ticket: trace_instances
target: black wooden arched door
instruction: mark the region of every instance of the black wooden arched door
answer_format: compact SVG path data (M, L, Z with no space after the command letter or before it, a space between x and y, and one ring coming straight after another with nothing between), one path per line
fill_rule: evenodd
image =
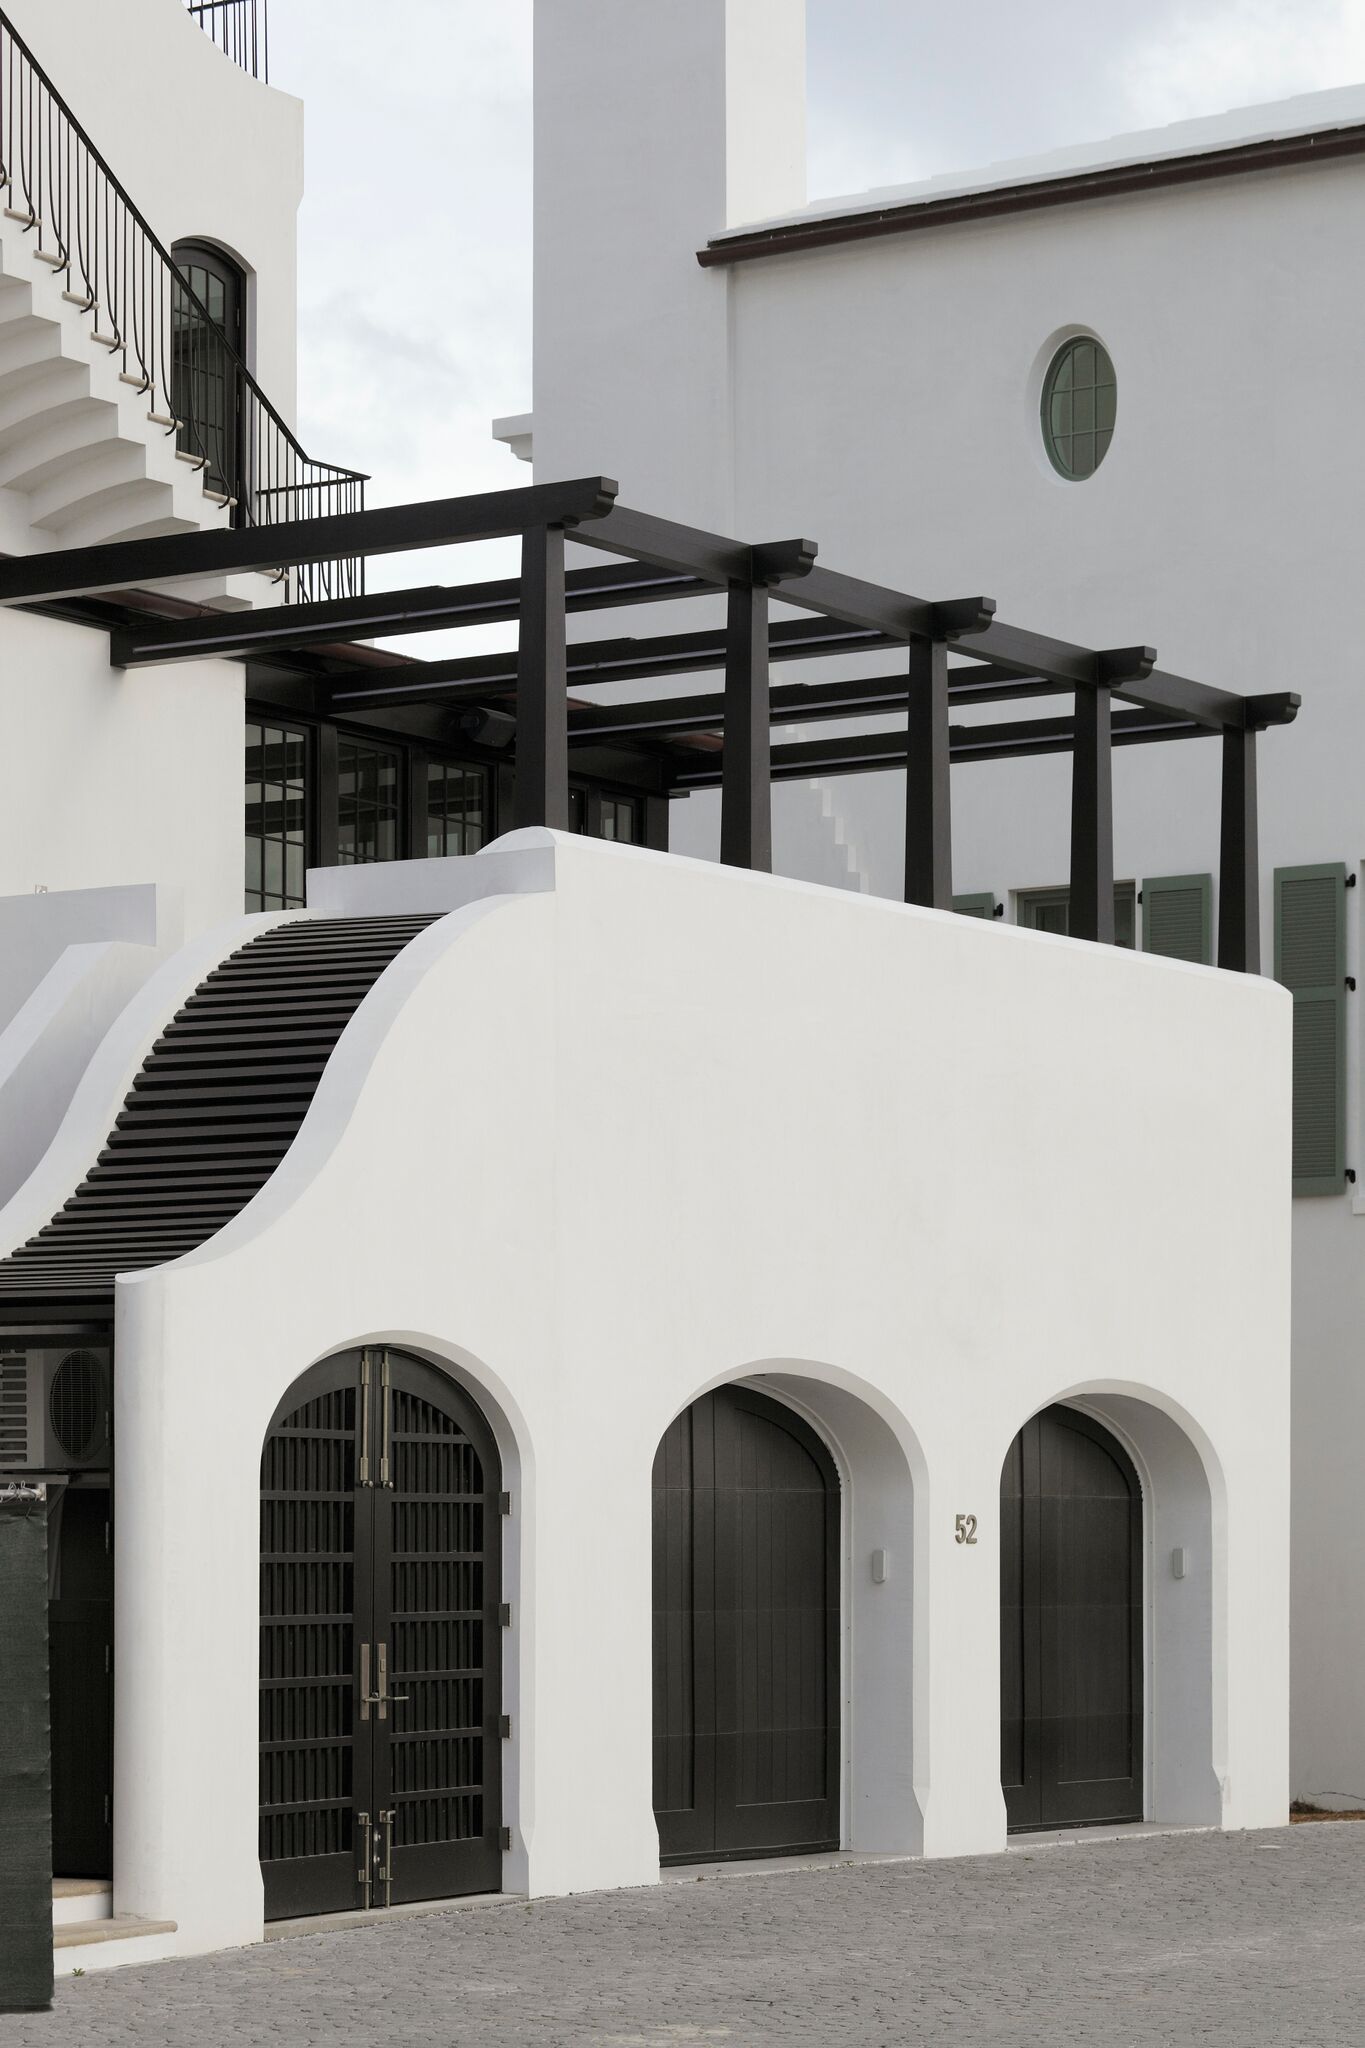
M654 1465L654 1803L664 1863L835 1848L839 1840L839 1485L832 1459L813 1431L791 1411L748 1389L722 1388L683 1411L663 1437Z
M496 1890L500 1887L500 1469L492 1432L467 1396L435 1368L395 1350L371 1347L325 1360L294 1385L271 1423L261 1464L260 1843L268 1919Z
M1139 1481L1131 1461L1111 1433L1075 1410L1054 1406L1033 1417L1016 1438L1005 1461L1001 1484L1002 1781L1011 1831L1143 1819L1142 1503Z

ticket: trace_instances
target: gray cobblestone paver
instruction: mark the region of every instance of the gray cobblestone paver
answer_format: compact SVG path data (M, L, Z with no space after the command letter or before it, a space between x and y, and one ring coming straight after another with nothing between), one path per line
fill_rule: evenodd
M1259 2048L1365 2048L1365 1824L1337 1823L1246 1834L1149 1837L947 1862L856 1865L756 1874L737 1869L679 1885L447 1912L191 1959L60 1980L52 2013L0 2018L0 2048L311 2048L311 2044L411 2048L735 2048L914 2048L914 2044L1084 2044L1084 2048L1180 2048L1205 2042Z

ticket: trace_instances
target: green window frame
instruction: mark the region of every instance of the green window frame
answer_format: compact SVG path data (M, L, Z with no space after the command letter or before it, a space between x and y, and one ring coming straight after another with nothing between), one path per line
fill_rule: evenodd
M1107 349L1093 336L1081 335L1070 338L1055 353L1044 380L1041 403L1041 421L1044 444L1054 470L1068 481L1082 481L1092 476L1106 455L1112 441L1117 409L1116 374Z
M1016 923L1025 928L1065 935L1069 933L1069 888L1061 888L1016 891ZM1136 885L1132 882L1115 883L1114 894L1115 945L1132 950L1136 944Z
M1141 886L1143 950L1155 955L1208 965L1212 963L1212 877L1209 873L1145 878Z
M1346 1188L1346 1014L1345 864L1329 863L1276 869L1274 875L1274 930L1275 978L1291 991L1293 1002L1292 1184L1295 1195L1337 1195Z

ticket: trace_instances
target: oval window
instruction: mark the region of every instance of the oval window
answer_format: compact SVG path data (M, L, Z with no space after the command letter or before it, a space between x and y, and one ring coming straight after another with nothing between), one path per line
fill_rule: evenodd
M1081 336L1068 341L1057 351L1044 381L1041 408L1043 439L1053 467L1069 481L1090 478L1109 449L1116 416L1116 377L1107 349L1093 338Z

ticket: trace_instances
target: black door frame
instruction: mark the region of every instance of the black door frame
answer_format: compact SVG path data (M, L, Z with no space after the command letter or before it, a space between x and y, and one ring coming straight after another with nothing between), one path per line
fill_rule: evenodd
M764 1391L739 1383L726 1383L701 1396L680 1413L692 1417L693 1476L690 1508L691 1636L694 1713L692 1807L657 1810L662 1865L826 1852L841 1846L843 1819L842 1672L843 1598L842 1571L843 1485L829 1446L801 1413ZM729 1579L737 1544L725 1545L727 1518L735 1514L739 1475L732 1462L735 1446L727 1431L715 1432L716 1408L721 1401L780 1425L808 1454L824 1478L825 1658L825 1777L829 1789L816 1817L811 1800L764 1805L766 1831L777 1839L758 1844L746 1838L740 1784L738 1670L733 1639L738 1590ZM660 1513L656 1499L654 1543L660 1541Z
M335 1353L301 1374L278 1404L265 1435L266 1447L286 1420L313 1401L342 1390L355 1392L349 1566L351 1584L348 1709L344 1739L351 1761L350 1840L333 1853L263 1861L267 1920L495 1891L501 1888L502 1493L500 1456L494 1434L473 1396L436 1364L402 1347L375 1345ZM404 1392L430 1402L455 1422L480 1459L482 1512L481 1663L482 1825L479 1837L404 1846L395 1840L395 1737L402 1737L405 1671L394 1640L403 1615L393 1601L393 1507L402 1503L390 1482L390 1456L396 1466L399 1431L391 1425L391 1397ZM263 1751L289 1748L286 1736L266 1743L266 1687L288 1692L287 1678L261 1678ZM453 1686L459 1681L446 1673L431 1673L428 1684ZM433 1738L455 1745L459 1735L436 1729ZM293 1710L306 1718L307 1704L296 1701Z
M1054 1403L1031 1416L1011 1444L1006 1463L1018 1445L1021 1458L1019 1565L1023 1719L1021 1735L1023 1783L1004 1785L1008 1832L1019 1833L1142 1821L1146 1815L1148 1717L1146 1710L1146 1629L1148 1585L1145 1527L1145 1491L1133 1458L1111 1427L1067 1403ZM1059 1784L1056 1768L1057 1723L1052 1713L1044 1633L1046 1560L1042 1528L1041 1427L1046 1420L1071 1430L1097 1444L1119 1469L1129 1489L1129 1559L1137 1584L1136 1598L1131 1599L1128 1650L1132 1753L1137 1765L1127 1791L1099 1792L1088 1798ZM1006 1613L1002 1550L1002 1624Z

